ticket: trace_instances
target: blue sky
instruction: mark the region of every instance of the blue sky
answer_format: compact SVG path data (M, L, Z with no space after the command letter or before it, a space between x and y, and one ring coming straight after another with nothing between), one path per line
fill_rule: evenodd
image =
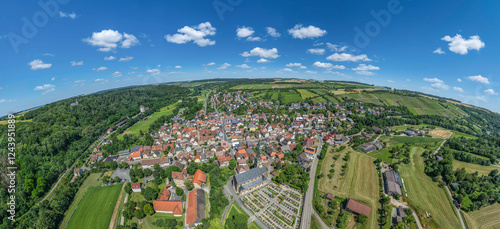
M175 1L101 1L41 0L45 5L22 0L3 3L0 24L0 115L18 111L74 96L123 86L224 77L233 78L289 77L324 80L350 80L403 89L409 89L452 98L500 112L498 53L500 48L496 41L500 40L498 1L410 1L406 0L366 1L273 1L243 0Z

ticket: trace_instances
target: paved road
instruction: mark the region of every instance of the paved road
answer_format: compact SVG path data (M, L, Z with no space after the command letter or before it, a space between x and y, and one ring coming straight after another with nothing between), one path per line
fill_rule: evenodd
M319 160L317 157L321 151L323 144L322 138L318 136L319 140L319 146L313 161L310 172L310 180L308 189L305 195L304 201L303 212L302 212L300 228L303 229L309 229L311 226L311 216L313 213L312 201L313 201L314 186L315 176L317 165Z
M204 112L206 116L207 114L207 103L209 102L207 102L209 99L209 95L211 91L210 89L209 91L206 95L206 99L204 103Z

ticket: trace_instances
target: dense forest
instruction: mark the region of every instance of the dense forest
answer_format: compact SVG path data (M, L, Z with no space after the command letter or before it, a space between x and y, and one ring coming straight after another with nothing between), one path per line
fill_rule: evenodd
M64 170L70 167L79 158L83 160L87 158L89 152L84 153L95 140L109 128L114 128L117 123L126 119L131 118L139 113L139 105L149 107L149 112L157 111L162 107L177 102L180 98L188 96L190 89L171 85L156 85L127 88L77 97L79 105L69 106L74 102L75 98L58 101L30 111L18 116L19 119L32 121L16 123L16 161L17 165L16 208L18 217L26 213L32 215L44 208L51 208L47 205L41 205L31 213L27 213L46 193ZM7 183L5 165L3 165L0 171L2 175L1 179L0 202L7 203ZM7 155L7 135L1 135L0 140L0 159L4 162ZM0 216L3 220L2 228L8 228L10 223L7 219L6 205L0 205ZM17 224L37 225L36 217L23 217L27 222L16 221ZM53 217L57 220L64 213L64 209L58 209ZM0 125L0 132L7 133L7 125ZM57 209L45 209L49 212L55 211ZM69 195L64 198L73 197Z

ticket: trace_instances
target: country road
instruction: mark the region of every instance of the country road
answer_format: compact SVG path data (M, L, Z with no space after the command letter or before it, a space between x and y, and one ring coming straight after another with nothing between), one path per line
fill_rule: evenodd
M59 178L58 180L53 186L49 192L42 200L37 203L37 205L41 202L45 201L50 195L51 197L52 192L57 188L59 184L62 179L63 178L65 177L68 172L68 171L73 170L73 166L72 166L64 172ZM49 200L49 201L52 200L52 196Z
M303 210L301 219L300 228L303 229L309 229L311 226L311 214L312 216L314 210L312 206L313 197L314 189L315 176L317 165L319 160L317 157L320 152L321 152L323 144L322 138L318 136L319 140L319 146L313 161L310 172L310 180L308 189L305 195L304 202Z
M460 213L458 208L453 205L454 210L455 210L460 221L462 226L462 229L466 229L466 227L462 217ZM447 185L445 185L446 190L448 194L449 195L451 200L453 200L452 194L451 193Z
M449 138L452 138L450 137L454 134L452 132L441 144L435 151L433 154L434 155L439 151Z

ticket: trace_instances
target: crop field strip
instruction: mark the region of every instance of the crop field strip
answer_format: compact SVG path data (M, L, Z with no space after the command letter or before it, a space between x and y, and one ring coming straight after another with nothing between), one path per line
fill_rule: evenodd
M325 175L319 180L318 190L322 192L334 194L345 198L350 197L368 204L370 205L372 209L368 219L367 228L373 228L377 223L377 209L380 207L378 203L378 190L379 192L378 177L373 158L362 153L356 152L351 150L350 157L351 156L348 169L342 180L339 181L341 166L344 162L343 158L347 150L345 150L341 153L327 154L326 158L330 157L329 160L324 159L322 166L322 173ZM331 169L330 165L334 160L330 158L336 154L342 155L335 162L335 171L334 178L330 181L327 175L329 170ZM331 182L339 182L336 184ZM337 185L336 189L333 188Z
M117 199L122 187L122 184L107 186L89 188L81 201L78 205L66 228L83 228L81 229L107 228L109 225Z
M469 229L491 229L500 228L500 204L496 203L496 204L491 205L472 212L467 213L463 212L463 216L464 215L467 222Z
M424 169L425 165L423 159L420 155L424 152L423 148L417 147L413 147L410 153L411 160L410 164L400 167L399 171L404 183L408 195L407 200L412 206L416 207L419 215L425 214L425 212L429 212L433 221L438 225L427 225L427 227L434 227L457 228L461 227L459 220L447 196L446 192L443 188L439 188L436 182L433 182L431 178L424 173Z

